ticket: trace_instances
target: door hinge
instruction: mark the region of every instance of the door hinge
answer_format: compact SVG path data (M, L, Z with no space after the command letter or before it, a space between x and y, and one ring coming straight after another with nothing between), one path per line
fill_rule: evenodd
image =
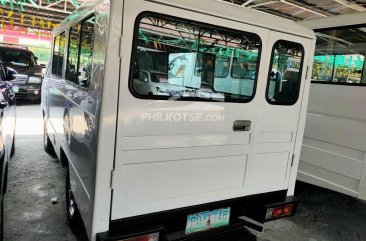
M110 188L113 189L114 189L114 180L115 172L114 168L111 172L111 173Z
M123 56L123 36L120 36L119 47L119 57L122 58Z
M295 154L292 154L291 167L293 167L295 156Z
M305 81L306 80L308 79L309 70L309 66L307 66L306 73Z

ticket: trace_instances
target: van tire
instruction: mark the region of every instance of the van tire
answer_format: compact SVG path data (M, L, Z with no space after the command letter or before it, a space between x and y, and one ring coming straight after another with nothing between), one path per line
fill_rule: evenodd
M70 227L75 228L79 227L81 223L81 216L74 198L73 191L72 193L70 182L70 176L68 168L65 169L67 170L66 177L66 207L67 219L69 223Z
M47 153L51 155L54 155L54 150L51 142L49 137L47 133L47 128L46 121L44 120L43 137L44 148Z

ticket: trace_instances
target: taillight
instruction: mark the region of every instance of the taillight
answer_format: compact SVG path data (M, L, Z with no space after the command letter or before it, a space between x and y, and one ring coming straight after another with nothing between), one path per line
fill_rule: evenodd
M159 239L159 233L153 233L155 234L150 234L138 237L131 238L127 239L119 240L120 241L158 241Z
M274 219L290 216L293 214L294 208L294 204L292 203L290 204L289 204L282 206L270 208L267 209L266 216L265 220Z

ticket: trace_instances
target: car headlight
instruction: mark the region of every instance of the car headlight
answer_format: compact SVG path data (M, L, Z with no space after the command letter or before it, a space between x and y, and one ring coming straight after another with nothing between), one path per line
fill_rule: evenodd
M31 84L38 84L42 83L42 82L41 78L37 77L32 77L34 76L30 77L29 76L28 83Z

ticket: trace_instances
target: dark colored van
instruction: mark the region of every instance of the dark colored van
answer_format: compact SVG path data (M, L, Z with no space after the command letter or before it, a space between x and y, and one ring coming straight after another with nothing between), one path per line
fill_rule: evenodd
M4 67L10 67L15 70L20 74L16 79L12 81L13 89L17 99L22 99L34 101L36 103L40 103L41 99L42 71L45 66L37 64L37 59L32 52L27 47L18 45L6 44L0 44L0 59L2 60Z

